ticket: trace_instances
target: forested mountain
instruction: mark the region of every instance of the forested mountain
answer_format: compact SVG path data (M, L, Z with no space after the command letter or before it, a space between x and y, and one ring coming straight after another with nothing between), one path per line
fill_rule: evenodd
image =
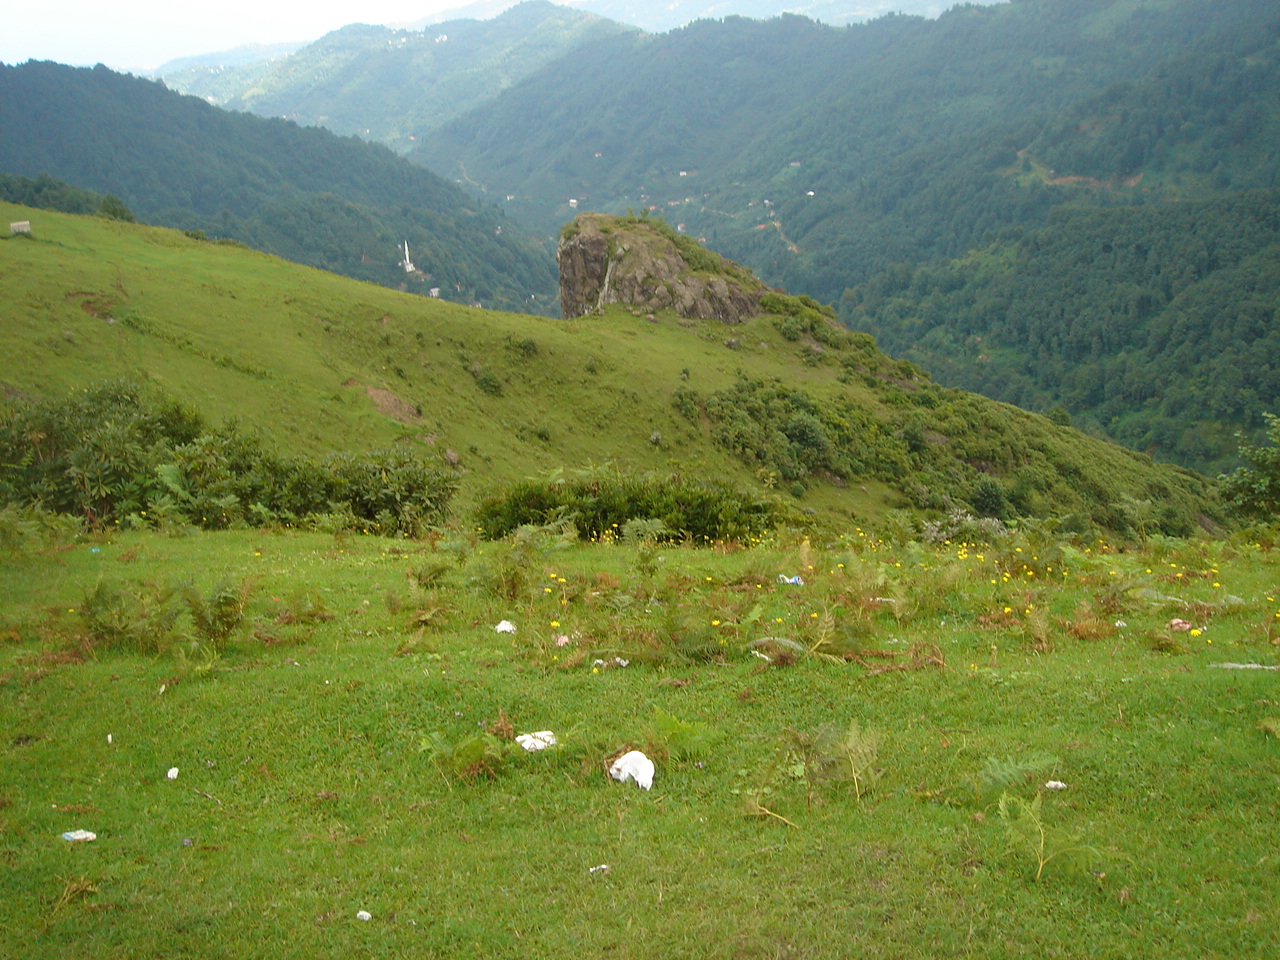
M1033 409L1061 408L1074 422L1157 456L1215 472L1233 463L1235 428L1262 431L1264 412L1280 408L1280 192L1259 192L1202 202L1107 208L1065 207L1021 240L988 248L944 264L890 269L846 293L840 304L842 320L854 328L871 332L889 353L922 364L941 381Z
M239 66L205 63L155 71L169 87L230 109L286 118L383 143L401 154L413 148L417 138L487 100L540 67L579 47L631 29L608 20L542 0L527 0L491 20L453 20L414 30L355 24L339 29L287 56L273 56Z
M567 0L568 5L619 22L639 27L650 32L663 32L686 25L695 20L735 16L766 19L786 13L800 14L814 20L836 25L859 22L892 13L928 16L937 16L955 4L955 0L810 0L800 3L789 3L784 0L670 0L657 4L649 0ZM454 16L491 17L510 6L510 0L476 0L452 12ZM410 24L419 27L434 23L432 18ZM1005 0L978 0L984 3L1001 2Z
M551 309L556 291L552 251L536 243L496 209L473 200L455 186L375 145L320 129L219 110L194 97L180 96L158 83L116 73L104 67L77 69L43 61L0 67L0 171L30 177L44 172L88 190L116 194L140 219L237 240L261 250L357 278L424 292L435 286L446 298L526 309ZM416 272L406 272L401 263L406 240Z
M1048 149L1064 118L1091 99L1132 89L1184 63L1269 61L1277 40L1277 10L1269 0L1246 0L1228 5L1199 0L1154 4L1120 0L1083 0L1070 4L1015 0L1007 5L957 7L936 20L896 16L837 30L792 15L769 21L704 21L659 37L617 37L581 50L431 135L410 155L444 174L471 182L548 231L568 217L570 199L592 209L656 208L722 252L753 267L767 280L829 301L887 264L958 255L1003 227L1037 225L1059 202L1099 199L1096 185L1066 176L1043 176L1027 148L1042 141ZM1226 75L1217 70L1199 80L1206 96L1255 102L1263 90L1219 83ZM1248 186L1266 178L1265 145L1277 138L1266 124L1240 132L1260 144ZM1148 187L1112 189L1104 202L1149 200Z

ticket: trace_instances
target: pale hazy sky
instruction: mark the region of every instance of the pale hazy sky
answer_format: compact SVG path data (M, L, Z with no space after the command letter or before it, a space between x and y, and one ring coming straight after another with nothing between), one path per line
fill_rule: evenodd
M399 23L413 21L463 6L468 0L305 0L283 3L278 0L211 0L193 3L182 0L53 0L51 7L40 0L15 0L5 4L0 20L0 61L12 65L31 59L50 60L73 65L103 64L121 70L148 70L174 58L225 50L244 44L313 40L332 30L350 23Z

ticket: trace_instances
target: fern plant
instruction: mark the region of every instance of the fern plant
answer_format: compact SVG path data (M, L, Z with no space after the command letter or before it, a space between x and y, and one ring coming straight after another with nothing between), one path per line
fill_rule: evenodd
M168 650L174 639L174 627L180 611L171 601L174 593L171 587L138 584L129 589L99 580L92 591L85 596L80 605L80 616L93 643L108 649L119 649L148 654L162 653Z
M826 782L846 781L852 784L856 799L861 800L879 778L881 771L875 766L878 756L880 738L878 733L864 729L854 720L842 734L835 725L828 725L811 732L789 729L782 734L787 772L792 776L805 781L807 789L807 805L811 807L819 786Z
M225 579L218 582L207 595L202 595L190 582L180 589L181 596L187 605L198 637L217 649L226 642L243 621L244 613L255 586L253 578L245 578L237 582Z
M448 781L459 779L472 781L481 777L496 777L503 764L517 747L487 732L474 734L456 742L450 742L438 730L423 738L421 748L437 766Z
M974 800L988 805L1011 788L1025 785L1029 778L1040 775L1054 767L1059 759L1051 755L1037 753L1022 757L988 757L974 784Z
M1094 848L1079 842L1063 832L1049 827L1045 822L1042 810L1043 794L1037 792L1033 799L1027 800L1018 795L1003 792L998 802L999 815L1004 827L1007 842L1011 850L1026 852L1036 863L1034 880L1039 883L1047 865L1055 860L1070 861L1083 865L1101 858L1101 853Z

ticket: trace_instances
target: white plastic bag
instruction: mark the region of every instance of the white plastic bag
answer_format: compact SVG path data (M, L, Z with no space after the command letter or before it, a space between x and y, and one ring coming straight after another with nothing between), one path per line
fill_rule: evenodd
M654 764L646 755L639 751L633 750L618 758L610 767L609 773L612 778L621 782L632 780L641 788L647 790L651 789L655 772Z
M559 743L554 733L548 730L518 735L515 741L525 750L531 752L539 751Z

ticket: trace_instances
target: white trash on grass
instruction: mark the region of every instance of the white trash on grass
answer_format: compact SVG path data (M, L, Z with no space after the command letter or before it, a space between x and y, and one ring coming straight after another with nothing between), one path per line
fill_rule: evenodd
M531 752L539 751L555 745L559 742L553 732L548 730L518 735L515 741L525 750Z
M359 920L364 921L368 921L372 919L372 915L368 911L364 910L357 911L356 918Z
M1061 781L1051 780L1044 784L1046 789L1055 790L1063 790L1067 789L1067 784Z
M61 838L69 842L88 842L96 840L96 834L90 831L80 829L62 833Z
M179 775L179 768L175 767L172 767L167 770L166 776L168 780L176 780Z
M654 763L644 754L637 750L633 750L616 759L609 769L609 775L614 779L624 783L629 780L634 781L642 789L651 790L655 771Z
M504 619L497 624L494 628L496 632L500 633L515 634L517 630L516 626L511 622Z

